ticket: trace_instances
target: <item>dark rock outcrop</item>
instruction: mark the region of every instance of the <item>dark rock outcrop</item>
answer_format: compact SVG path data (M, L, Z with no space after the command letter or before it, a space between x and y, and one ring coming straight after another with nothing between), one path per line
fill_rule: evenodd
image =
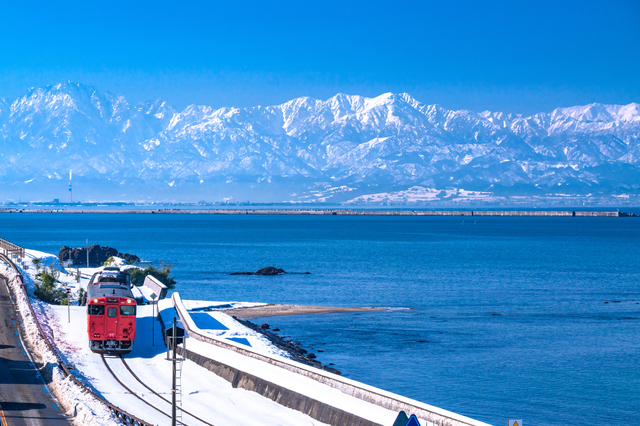
M263 268L255 272L236 272L229 274L232 275L265 275L270 276L284 274L286 273L283 269L277 268L270 266Z
M255 275L275 275L284 274L285 272L283 269L277 268L270 266L263 268L255 272Z
M96 244L88 247L89 257L89 265L94 267L102 265L109 257L115 256L123 258L129 264L138 262L141 260L136 255L125 253L119 253L117 249L106 246L100 247L102 246ZM71 260L73 265L82 265L86 266L87 262L87 249L83 247L81 248L71 248L67 246L63 246L59 252L58 258L60 262Z

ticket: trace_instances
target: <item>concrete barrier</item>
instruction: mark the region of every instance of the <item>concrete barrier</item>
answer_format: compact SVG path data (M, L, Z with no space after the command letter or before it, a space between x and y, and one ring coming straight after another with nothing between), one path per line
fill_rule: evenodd
M201 215L311 215L356 216L502 216L525 217L531 216L550 217L572 217L577 216L600 217L635 217L634 213L592 211L588 212L560 211L519 210L497 211L485 210L477 211L465 210L461 211L457 210L364 210L342 209L224 209L202 210L163 209L153 210L61 210L39 209L0 209L0 213L10 213L14 212L25 213L89 214L178 214Z
M576 217L618 217L620 216L620 212L605 212L583 211L576 211L575 214Z
M525 217L570 217L574 216L574 211L492 211L486 210L488 211L473 211L473 216L502 216Z
M219 376L231 383L233 387L255 392L283 406L302 412L323 423L334 425L365 426L389 426L375 423L339 409L258 377L199 354L187 350L185 357ZM182 348L178 347L178 351L182 356Z
M157 296L155 300L161 300L165 298L167 293L167 287L163 284L157 279L151 275L147 275L144 281L143 286L149 289L153 293Z
M184 306L178 293L173 293L172 300L175 309L189 337L204 342L218 346L239 354L265 362L312 379L338 390L346 394L395 412L404 411L415 415L424 421L440 426L488 426L487 424L464 416L349 379L293 361L268 355L231 341L224 341L204 333L197 327ZM272 387L278 385L262 383L262 379L236 370L214 360L203 360L203 367L208 361L207 368L228 380L238 374L246 379L238 379L239 384L257 392L265 392L263 396L276 397L275 401L291 408L298 406L305 407L320 407L305 413L313 417L324 411L330 412L337 409L318 402L290 402L312 400L303 394L289 395L290 390L280 391ZM335 425L352 424L352 423L329 423ZM331 414L337 419L340 414ZM353 423L365 425L370 423Z

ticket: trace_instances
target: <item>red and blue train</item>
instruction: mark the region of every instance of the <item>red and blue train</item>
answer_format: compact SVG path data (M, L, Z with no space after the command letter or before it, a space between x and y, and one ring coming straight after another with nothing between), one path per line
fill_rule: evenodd
M90 350L97 353L108 354L125 354L132 351L136 332L136 301L133 295L130 275L126 271L122 271L117 267L105 267L102 271L94 273L87 287L87 328Z

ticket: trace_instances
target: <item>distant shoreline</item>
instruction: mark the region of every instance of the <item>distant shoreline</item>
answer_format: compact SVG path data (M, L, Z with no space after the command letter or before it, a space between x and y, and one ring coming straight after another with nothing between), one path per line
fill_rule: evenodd
M223 209L201 210L159 209L145 210L141 209L121 210L77 210L55 209L20 209L6 208L0 209L0 213L42 213L65 214L178 214L201 215L277 215L360 216L469 216L473 217L500 216L525 217L638 217L634 214L617 211L587 211L565 210L392 210L364 210L342 209Z
M361 312L376 311L386 311L388 308L378 307L333 307L317 306L297 305L275 304L266 305L251 307L244 307L220 311L232 316L239 318L249 318L273 316L309 314L328 313Z

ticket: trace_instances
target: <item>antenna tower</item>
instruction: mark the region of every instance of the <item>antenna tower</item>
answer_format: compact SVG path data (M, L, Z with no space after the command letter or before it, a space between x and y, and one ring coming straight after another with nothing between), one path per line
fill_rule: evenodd
M69 203L73 203L72 190L72 170L70 170L69 176L70 174L69 181Z

